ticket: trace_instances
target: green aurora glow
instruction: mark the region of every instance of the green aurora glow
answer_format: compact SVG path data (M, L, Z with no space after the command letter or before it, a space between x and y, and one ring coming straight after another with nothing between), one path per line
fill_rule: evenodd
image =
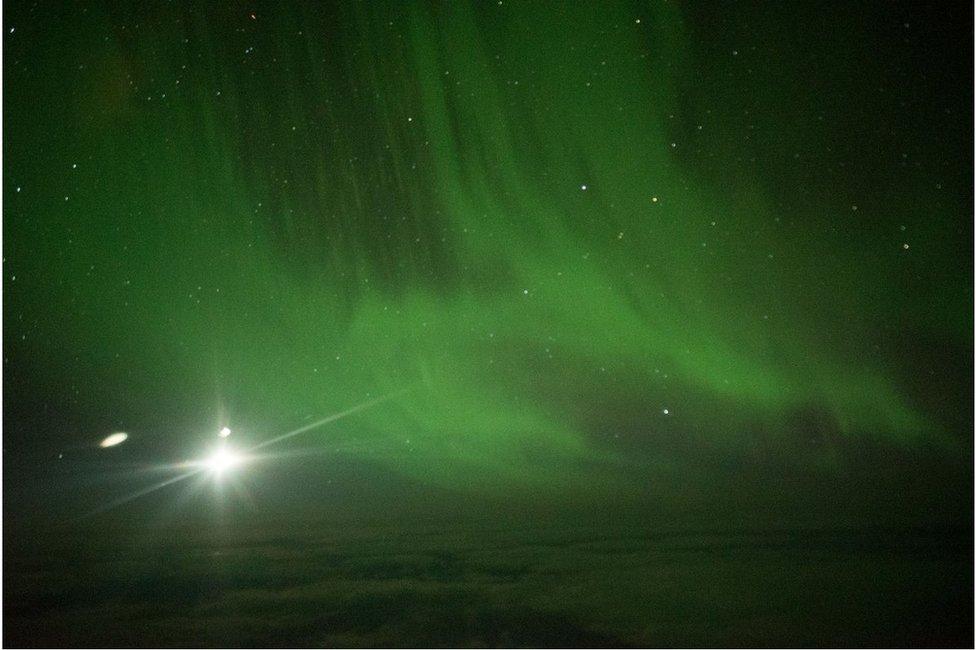
M866 155L848 142L838 98L859 85L852 63L827 91L775 83L786 63L766 63L756 49L702 51L693 47L687 16L675 3L518 3L343 3L341 7L268 5L265 9L145 7L91 9L65 27L5 34L5 351L37 373L32 381L71 396L65 410L118 418L121 425L180 412L203 426L219 419L259 439L396 390L405 392L340 424L306 433L305 444L344 445L345 453L432 485L475 491L545 489L567 494L699 471L673 458L664 440L684 439L721 454L746 454L758 444L793 450L797 417L846 439L869 439L900 447L968 448L957 422L903 380L917 353L901 344L914 331L967 351L973 330L965 180L928 163L888 174L865 168ZM834 468L842 459L811 451L810 461ZM860 175L834 165L847 154ZM10 25L28 10L11 8Z

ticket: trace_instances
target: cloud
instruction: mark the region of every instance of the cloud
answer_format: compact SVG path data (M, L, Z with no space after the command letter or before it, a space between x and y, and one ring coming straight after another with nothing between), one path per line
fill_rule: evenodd
M971 559L959 533L944 531L787 530L775 532L705 530L676 532L615 529L532 528L444 530L392 528L285 533L252 530L219 539L172 530L168 537L68 535L5 562L4 642L16 646L404 646L598 646L771 644L800 639L811 645L888 640L894 643L963 639L967 621L953 614L966 597Z

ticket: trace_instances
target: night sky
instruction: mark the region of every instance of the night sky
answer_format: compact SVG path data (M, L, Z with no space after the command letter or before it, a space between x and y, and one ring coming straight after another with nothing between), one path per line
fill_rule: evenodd
M971 644L973 554L973 14L914 3L600 2L5 2L3 22L3 379L4 637L6 645L452 645ZM227 468L214 465L215 451L237 455ZM99 442L122 431L126 441L103 449Z

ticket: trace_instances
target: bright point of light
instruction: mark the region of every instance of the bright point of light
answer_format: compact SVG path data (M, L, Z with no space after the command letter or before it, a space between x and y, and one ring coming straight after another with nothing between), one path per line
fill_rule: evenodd
M110 435L100 442L99 447L106 448L118 445L125 441L128 437L127 433L122 432L118 432Z
M664 415L669 415L670 413L669 409L668 408L665 408L661 410Z
M225 438L229 436L232 432L230 428L225 426L220 429L220 430L218 435L223 438Z
M219 474L228 469L241 463L243 459L241 456L230 450L222 447L214 452L211 456L204 461L204 465L214 473Z

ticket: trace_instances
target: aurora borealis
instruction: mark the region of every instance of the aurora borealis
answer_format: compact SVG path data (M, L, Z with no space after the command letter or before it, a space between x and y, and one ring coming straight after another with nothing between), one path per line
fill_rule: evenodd
M812 4L695 6L671 2L502 2L9 3L4 7L3 252L5 518L7 532L68 525L73 516L167 477L153 466L187 459L228 426L246 447L366 403L372 405L276 444L279 454L240 474L240 494L223 494L220 526L263 529L272 518L306 531L338 514L357 522L379 518L409 539L416 517L457 517L462 529L502 513L531 513L539 525L595 526L610 540L626 527L926 528L953 549L972 534L972 65L971 18L904 3L830 9ZM213 490L166 490L85 522L88 537L185 521L195 536L212 533ZM953 595L971 588L972 554L948 554L969 577L931 579ZM655 644L652 631L616 631L590 644ZM98 451L98 440L124 430L126 443ZM807 639L865 643L854 631ZM733 635L697 638L697 643L751 638ZM921 632L892 642L940 639Z

